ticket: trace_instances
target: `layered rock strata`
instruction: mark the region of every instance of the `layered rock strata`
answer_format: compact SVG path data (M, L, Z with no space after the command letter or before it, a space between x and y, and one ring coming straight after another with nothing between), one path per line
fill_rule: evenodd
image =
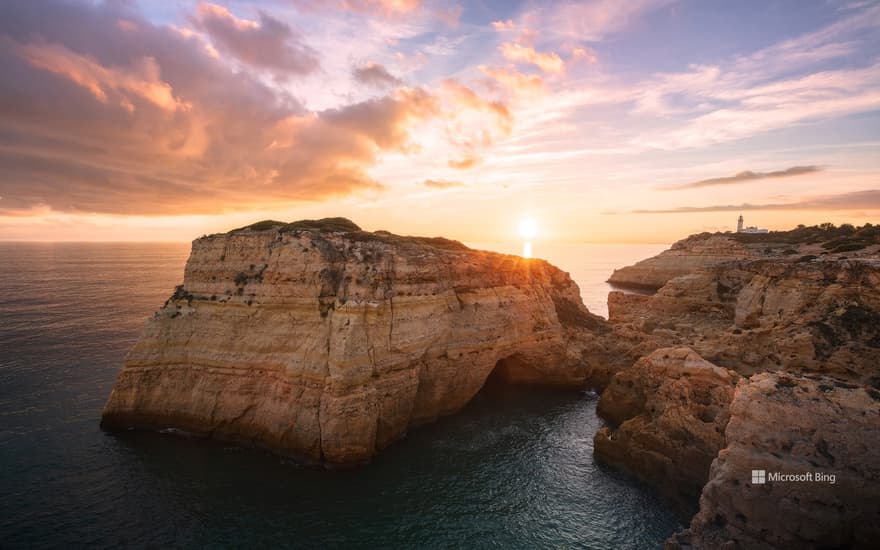
M452 240L399 237L386 232L366 233L346 219L288 224L268 222L195 240L181 286L148 322L140 340L129 353L104 410L102 423L104 427L175 428L194 434L266 448L310 462L345 464L363 462L415 426L458 411L478 392L491 372L512 383L581 386L592 377L608 379L611 365L631 360L607 346L611 332L602 319L586 311L577 287L568 274L543 261L473 250Z
M701 268L727 261L758 257L758 252L748 248L728 236L717 235L706 238L693 236L675 243L667 250L656 256L640 261L633 265L614 270L608 281L615 286L655 290L660 288L673 278L687 274Z
M656 341L663 346L688 345L711 362L747 375L765 371L784 370L821 373L877 387L880 382L880 260L872 259L846 260L777 261L761 260L730 262L698 270L672 280L651 297L612 293L609 297L609 320L615 327L627 327Z
M824 377L806 377L780 373L762 373L740 382L730 408L730 417L725 434L727 444L712 464L710 478L702 493L699 513L693 518L689 529L672 537L665 546L669 549L759 549L874 548L880 537L880 392Z
M738 376L734 373L705 361L691 349L682 347L660 349L641 359L631 368L618 373L601 396L597 412L612 424L598 431L594 439L595 456L603 461L621 468L657 488L677 503L682 510L694 512L701 491L708 478L710 465L724 444L724 433L729 417L728 411Z
M629 331L630 339L642 338L643 344L665 347L615 375L601 399L599 411L611 424L596 435L595 456L634 474L681 503L690 501L704 479L699 511L688 530L669 539L666 547L708 549L871 548L878 535L880 416L880 370L880 261L869 251L858 258L809 257L730 261L703 267L671 279L652 296L637 296L614 292L609 295L609 320L615 333ZM729 380L684 376L686 363L725 367ZM702 409L694 404L713 403L718 413L701 418ZM752 485L751 470L764 472L766 483ZM769 476L801 476L801 482ZM694 382L704 397L694 400Z

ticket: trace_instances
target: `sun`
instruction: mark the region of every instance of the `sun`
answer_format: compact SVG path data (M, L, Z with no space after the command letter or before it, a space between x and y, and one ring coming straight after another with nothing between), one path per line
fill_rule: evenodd
M537 234L538 230L537 223L533 219L529 218L525 218L520 221L519 226L519 230L520 236L527 240L535 238Z

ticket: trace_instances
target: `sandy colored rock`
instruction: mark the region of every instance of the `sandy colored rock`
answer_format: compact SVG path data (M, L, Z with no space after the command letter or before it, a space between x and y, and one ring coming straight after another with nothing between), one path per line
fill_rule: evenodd
M698 235L676 242L667 250L656 256L640 261L633 265L614 270L609 279L610 283L617 286L649 289L654 290L659 289L672 279L695 271L701 268L732 260L760 257L759 253L724 235L714 235L708 238Z
M578 288L566 273L543 261L473 250L450 240L400 237L383 232L365 233L345 219L286 225L271 222L195 240L181 286L147 324L144 333L129 354L104 410L102 424L108 427L175 428L196 434L266 448L310 462L346 464L366 461L381 448L404 436L409 428L458 411L473 398L492 371L509 382L577 387L595 376L608 378L609 364L623 364L623 355L606 349L610 327L583 307Z
M710 465L724 444L724 432L729 417L728 410L738 376L734 373L707 362L690 348L662 348L637 361L633 367L616 374L599 400L598 413L612 425L601 429L594 436L595 457L626 471L656 487L685 510L695 511L700 492L708 478Z
M815 260L806 262L769 260L736 261L705 268L671 280L650 298L609 296L610 321L616 326L626 326L665 345L687 345L711 362L747 375L765 371L784 370L821 373L870 385L880 385L880 263L877 259Z
M762 373L740 382L730 408L730 417L725 434L727 445L712 464L710 478L702 493L699 513L694 517L689 529L670 538L666 548L713 549L717 548L746 549L875 548L880 536L880 391L823 377L810 378L782 373ZM774 481L769 477L773 472L784 474L811 474L811 481ZM768 476L765 484L752 484L752 470L764 470Z

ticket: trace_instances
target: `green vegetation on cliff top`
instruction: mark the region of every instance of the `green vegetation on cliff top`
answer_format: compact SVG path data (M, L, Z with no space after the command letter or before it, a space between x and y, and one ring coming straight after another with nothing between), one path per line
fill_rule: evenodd
M714 235L724 235L744 244L779 244L796 245L819 244L825 249L831 252L845 252L859 250L871 245L880 244L880 227L869 223L859 227L848 224L837 226L831 223L825 223L811 226L800 225L789 231L772 231L768 233L711 233L707 232L691 236L689 239L704 240Z
M283 233L298 231L337 232L346 233L348 238L353 240L366 241L370 240L385 242L391 244L407 244L424 245L447 250L469 250L469 248L461 242L441 237L427 237L405 236L396 235L386 231L367 232L362 230L357 224L344 217L332 217L313 220L301 220L289 223L275 220L264 220L230 231L233 233L247 231L263 231L276 230Z

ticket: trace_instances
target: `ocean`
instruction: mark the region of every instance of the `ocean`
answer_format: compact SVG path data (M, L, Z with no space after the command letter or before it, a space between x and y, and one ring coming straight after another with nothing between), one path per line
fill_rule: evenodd
M335 472L308 468L270 454L202 440L142 432L104 433L98 426L102 408L128 349L135 343L146 320L180 284L189 244L42 244L0 243L0 276L3 282L0 320L0 548L516 548L658 548L681 522L652 491L627 476L593 462L591 437L602 423L595 414L596 398L592 393L504 387L484 389L463 412L417 429L365 467ZM605 315L606 280L612 269L659 252L664 245L536 245L534 252L573 274L591 311ZM486 243L482 247L515 253L517 246Z

